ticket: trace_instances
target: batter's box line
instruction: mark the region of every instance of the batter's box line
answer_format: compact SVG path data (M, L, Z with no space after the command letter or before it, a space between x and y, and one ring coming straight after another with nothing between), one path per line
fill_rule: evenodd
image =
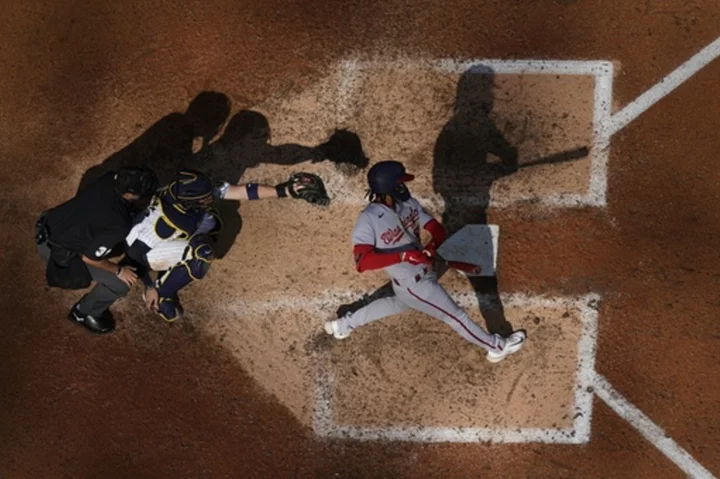
M342 61L336 69L339 79L336 95L337 101L336 124L344 124L356 113L353 108L355 98L361 88L360 71L384 68L411 69L430 69L459 74L481 65L492 68L496 74L526 74L585 75L594 76L593 140L588 191L584 194L520 195L514 198L496 197L490 199L490 207L503 208L524 203L535 203L554 208L605 207L607 202L607 166L609 154L610 138L613 132L611 117L612 113L612 91L614 68L611 61L553 60L447 59L431 59L413 58L362 60L356 57ZM334 200L342 204L361 205L367 202L361 194L346 194ZM416 195L420 202L428 206L444 208L443 199L438 195ZM484 202L475 195L467 194L455 198L470 206L485 206Z
M593 293L577 297L562 297L530 296L522 294L500 295L505 306L528 306L538 308L574 308L578 309L582 326L578 343L578 360L576 368L573 423L571 428L498 428L401 426L371 427L336 424L333 419L332 398L333 371L330 363L319 364L316 379L315 398L316 402L313 420L313 430L317 436L333 439L376 440L415 442L447 442L532 443L583 444L588 442L590 438L595 377L594 368L595 364L599 295ZM452 295L461 306L467 307L478 300L473 294ZM480 298L483 302L489 298Z

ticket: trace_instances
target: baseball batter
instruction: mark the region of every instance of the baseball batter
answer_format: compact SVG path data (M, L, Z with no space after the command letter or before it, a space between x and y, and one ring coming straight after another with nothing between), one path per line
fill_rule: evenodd
M411 309L422 311L446 323L463 338L487 351L486 359L491 362L498 362L521 349L527 339L524 331L517 331L506 337L489 333L473 322L464 310L454 302L438 282L436 274L430 270L435 251L446 238L445 228L424 210L417 200L412 197L405 183L414 179L413 175L407 174L402 163L395 161L383 161L373 166L368 173L369 193L370 202L361 213L352 232L353 251L357 270L361 272L383 268L391 278L395 296L378 299L355 312L325 323L324 330L338 339L344 339L357 328L376 320ZM420 239L420 226L431 234L432 239L424 248Z

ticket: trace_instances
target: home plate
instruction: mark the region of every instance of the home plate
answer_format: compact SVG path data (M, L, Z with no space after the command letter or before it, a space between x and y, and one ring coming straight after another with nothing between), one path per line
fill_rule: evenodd
M446 261L454 261L481 266L480 276L495 276L496 271L499 230L499 225L471 224L463 227L449 238L438 248L437 253Z

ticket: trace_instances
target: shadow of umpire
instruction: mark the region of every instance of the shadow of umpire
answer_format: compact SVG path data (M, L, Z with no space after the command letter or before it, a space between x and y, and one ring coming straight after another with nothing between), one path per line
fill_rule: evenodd
M226 95L213 91L202 91L189 104L185 112L172 112L161 118L129 144L100 163L89 168L82 176L76 192L79 192L108 172L131 166L141 166L150 168L157 174L160 186L168 184L174 177L177 171L189 165L195 152L206 147L222 128L230 113L231 101ZM146 208L151 199L134 203L133 208L138 212ZM111 252L110 257L116 257L122 253L123 246L119 245Z
M490 117L494 102L494 70L484 65L478 65L461 74L457 87L453 115L443 127L434 145L432 174L434 191L442 196L445 206L442 219L449 236L467 224L487 224L487 212L492 184L498 179L518 170L518 150L509 143ZM504 309L498 293L497 277L474 277L467 278L478 296L483 295L479 300L480 310L489 331L505 336L512 332L512 327L505 318ZM377 290L355 302L343 305L337 311L338 318L375 300L393 295L392 284L388 282ZM437 261L435 270L440 278L448 269ZM489 237L482 240L491 249L493 244Z
M157 174L160 186L170 182L178 170L188 166L195 152L205 147L219 132L230 114L231 103L228 97L222 93L211 91L203 91L192 100L185 112L172 112L156 122L131 143L109 157L101 163L90 168L85 172L78 187L78 192L106 173L127 166L142 166L150 168Z
M335 163L341 173L348 175L356 174L367 166L369 162L363 151L359 136L347 130L336 130L326 142L316 146L308 146L292 143L273 145L271 128L268 119L261 113L251 110L241 110L230 119L221 137L209 146L193 157L189 166L204 172L215 182L227 181L233 184L239 183L248 169L264 164L292 166L308 161L315 163L328 160ZM242 221L239 201L219 200L212 205L218 212L224 225L215 245L216 258L222 258L227 255L242 229Z

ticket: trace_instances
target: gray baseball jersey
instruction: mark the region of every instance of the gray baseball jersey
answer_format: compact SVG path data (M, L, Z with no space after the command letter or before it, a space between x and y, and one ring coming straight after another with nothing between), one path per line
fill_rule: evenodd
M387 253L400 252L411 250L423 250L420 238L420 228L433 218L422 207L416 199L411 198L407 201L398 203L394 210L384 204L374 202L367 205L358 218L352 233L352 245L369 245L374 246L376 250ZM424 271L423 265L413 265L409 263L398 263L385 268L390 277L399 280L411 278Z

